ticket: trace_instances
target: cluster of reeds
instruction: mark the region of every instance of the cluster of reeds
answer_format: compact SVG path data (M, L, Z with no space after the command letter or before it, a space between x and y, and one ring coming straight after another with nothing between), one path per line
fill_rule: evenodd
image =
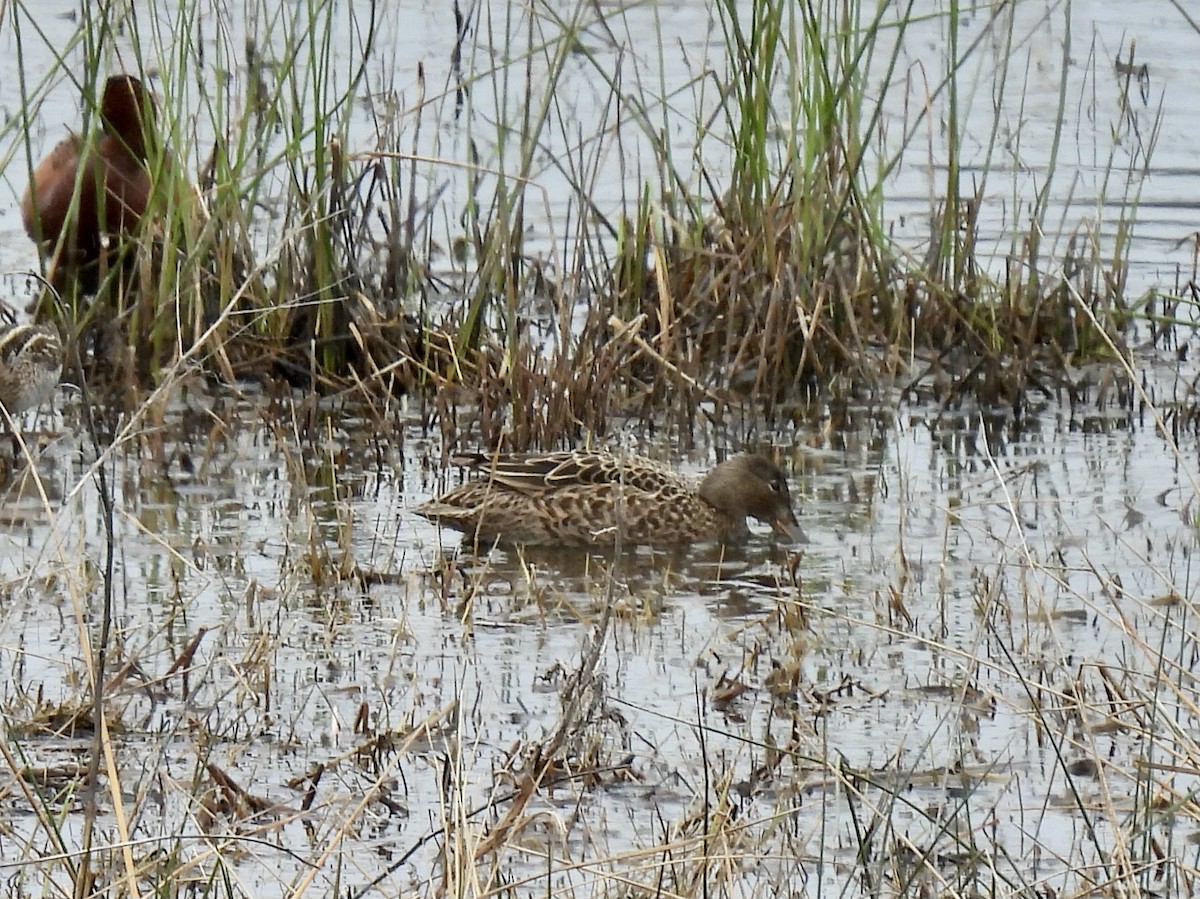
M176 381L194 361L221 378L281 378L319 390L360 389L366 400L398 390L427 400L448 449L466 431L486 446L571 442L634 415L689 434L699 407L716 421L789 415L815 391L948 372L944 403L969 394L1011 406L1070 357L1120 349L1126 241L1109 258L1084 234L1059 278L1045 276L1039 209L1002 277L986 272L975 241L984 185L965 188L955 156L957 60L933 93L949 95L950 159L926 258L908 258L888 240L879 107L872 106L868 67L882 33L905 28L882 3L874 19L853 5L726 1L715 6L726 58L706 61L689 89L702 99L692 135L678 137L670 90L629 90L643 72L607 70L584 38L610 24L587 2L564 16L538 6L491 21L483 4L457 23L453 83L431 99L419 74L414 97L374 79L382 6L311 0L283 8L251 7L270 26L243 43L230 40L207 10L182 2L171 8L84 4L77 38L46 74L22 82L23 109L4 136L30 130L44 86L69 76L84 95L114 67L161 75L163 126L180 165L152 161L165 185L158 223L142 237L131 270L113 270L99 294L49 305L86 356L80 368L124 387ZM102 477L109 555L75 586L106 593L98 626L78 600L80 701L53 702L33 693L9 698L14 744L63 733L89 737L88 764L45 770L8 754L7 766L38 822L20 867L87 896L100 887L127 893L239 895L235 874L244 853L296 860L280 822L314 823L321 799L334 809L289 890L303 894L314 875L351 862L340 846L368 829L369 810L402 817L396 773L432 745L444 755L420 770L439 783L444 821L410 847L437 846L438 893L521 893L513 858L535 856L551 867L570 848L565 840L538 855L526 845L554 816L539 801L569 788L578 806L634 774L629 730L599 668L612 602L561 689L562 713L553 731L518 745L484 806L464 774L471 738L459 699L405 726L376 723L366 700L352 722L352 751L331 751L292 784L295 801L270 800L236 770L239 740L269 714L290 611L283 599L222 680L219 665L196 666L205 630L175 631L184 602L155 636L156 678L114 623L114 509ZM685 809L659 817L634 857L591 856L579 869L597 876L593 895L663 894L782 895L840 873L870 895L1037 894L1042 884L989 835L988 766L972 764L970 732L996 709L979 683L1002 675L1019 683L1080 816L1093 820L1085 789L1109 771L1090 743L1099 715L1153 743L1142 777L1135 815L1103 805L1116 847L1097 836L1067 860L1110 891L1154 884L1155 826L1166 813L1192 814L1190 795L1151 781L1152 764L1195 765L1187 729L1171 730L1164 690L1186 696L1189 643L1159 662L1176 680L1142 680L1145 658L1124 677L1009 664L1034 641L1012 630L1025 598L998 569L977 582L985 654L937 645L969 670L949 688L957 700L936 723L963 741L960 765L927 770L897 758L873 767L838 760L821 725L848 695L883 701L851 676L823 689L802 686L803 642L790 634L810 618L799 584L781 584L779 614L762 623L774 656L747 649L742 669L723 672L682 729L695 732L697 771ZM156 751L165 756L187 728L194 753L190 784L131 771L110 727L154 718L160 703L178 711ZM287 575L303 582L335 640L345 583L372 579L313 528ZM597 136L572 135L557 91L570 64L590 72L610 110ZM571 220L549 226L556 240L530 247L538 177L549 170L569 186ZM809 797L839 803L849 827L841 855L794 825ZM621 157L622 203L615 211L594 200L631 122L653 165ZM427 132L445 127L462 110L466 160L423 154ZM904 632L913 583L902 560L879 632ZM16 2L7 21L22 48L38 41L38 15ZM767 723L749 734L739 728L741 697L757 694L771 705ZM946 804L918 807L908 792L921 779L944 785ZM27 141L5 169L19 183L35 161ZM64 836L75 792L85 790L86 824ZM262 597L251 583L236 614L257 623ZM192 694L199 688L225 717L195 715ZM394 874L410 857L407 848L370 871ZM329 36L352 33L351 65ZM141 836L138 826L157 813L163 835ZM1027 558L1028 576L1066 577ZM465 173L462 193L443 187L451 170ZM714 732L709 714L728 715L729 728ZM457 600L451 571L439 599ZM336 495L333 466L316 472Z
M714 11L726 57L702 60L688 91L695 108L694 133L680 136L669 84L650 91L638 62L613 72L580 36L609 25L584 3L568 13L490 20L481 6L457 20L450 86L428 97L421 68L415 84L380 83L376 59L380 32L397 21L377 5L309 1L281 13L248 13L241 45L199 6L83 8L74 46L46 69L23 59L22 113L10 120L7 174L17 184L35 161L28 141L46 86L68 78L85 97L112 68L159 75L165 144L180 163L151 160L166 189L131 269L112 272L96 299L68 296L61 318L71 334L104 333L85 348L108 363L121 384L150 383L180 357L197 358L226 377L279 376L326 391L351 385L421 394L453 387L480 408L484 443L549 444L607 430L613 416L688 409L706 398L718 409L747 402L770 414L817 391L949 371L955 393L1010 405L1066 360L1110 351L1123 322L1126 239L1104 258L1097 240L1083 233L1064 259L1047 265L1041 241L1045 208L1031 209L1027 236L1013 243L1004 275L989 274L975 239L987 181L965 185L959 168L958 71L975 47L957 48L958 16L948 12L949 67L922 102L947 111L945 176L925 258L907 256L889 240L884 211L886 180L900 156L882 137L883 99L875 100L873 77L888 80L898 65L906 22L886 8L721 2ZM569 64L586 69L603 104L597 135L572 135L557 96ZM552 239L530 246L531 221L545 219L538 178L552 173L569 197L570 220L550 223ZM35 14L15 3L8 18L23 53L45 53ZM428 157L429 132L450 126L460 130L469 158ZM615 154L622 187L616 209L594 200ZM899 152L907 149L925 114L909 124ZM1003 9L991 26L1003 34Z

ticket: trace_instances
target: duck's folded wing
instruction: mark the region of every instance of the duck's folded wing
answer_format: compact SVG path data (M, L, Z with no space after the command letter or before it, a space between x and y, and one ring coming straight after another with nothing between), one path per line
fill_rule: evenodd
M530 493L548 492L571 486L617 484L651 493L687 489L687 482L672 471L640 457L619 457L608 453L575 451L534 454L497 454L469 453L456 455L451 461L480 470L497 483L518 491Z

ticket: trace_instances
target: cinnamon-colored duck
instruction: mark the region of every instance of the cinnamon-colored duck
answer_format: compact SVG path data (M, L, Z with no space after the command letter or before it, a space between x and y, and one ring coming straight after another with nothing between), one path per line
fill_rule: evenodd
M105 263L113 263L118 256L123 239L135 233L151 201L153 184L147 161L157 149L156 107L152 96L138 78L123 73L106 79L99 110L102 132L92 145L75 133L63 140L38 164L20 205L25 230L36 243L43 257L49 260L50 279L61 291L69 273L78 279L83 293L93 293L99 286Z

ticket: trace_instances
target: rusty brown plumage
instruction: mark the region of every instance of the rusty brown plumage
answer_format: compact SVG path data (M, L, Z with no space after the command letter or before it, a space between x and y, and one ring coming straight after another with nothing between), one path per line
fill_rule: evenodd
M155 101L139 79L122 73L106 80L99 108L102 132L92 144L74 133L63 140L37 165L20 204L25 232L38 244L40 253L49 261L50 278L60 290L68 272L79 278L85 292L95 292L105 261L111 262L125 237L135 234L152 201L153 183L148 163L158 142Z

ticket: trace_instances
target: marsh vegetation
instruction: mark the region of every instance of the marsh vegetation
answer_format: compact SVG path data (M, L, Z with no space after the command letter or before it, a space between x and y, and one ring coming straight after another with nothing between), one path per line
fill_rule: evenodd
M153 212L97 280L9 278L72 349L57 412L35 425L0 505L0 657L5 665L0 872L13 895L787 895L853 891L873 896L1191 893L1198 867L1194 572L1198 475L1194 384L1195 230L1178 161L1192 153L1160 77L1186 85L1199 37L1185 19L1128 42L1050 1L963 8L955 3L492 4L411 10L363 1L224 4L85 4L63 17L21 1L3 6L5 111L0 158L11 195L0 252L9 272L41 266L14 213L36 163L72 127L97 134L97 90L113 72L134 72L157 92ZM787 471L809 543L791 546L758 529L743 546L597 552L508 547L473 554L410 511L463 476L445 462L456 449L555 449L590 445L631 447L694 474L741 448L769 455Z

